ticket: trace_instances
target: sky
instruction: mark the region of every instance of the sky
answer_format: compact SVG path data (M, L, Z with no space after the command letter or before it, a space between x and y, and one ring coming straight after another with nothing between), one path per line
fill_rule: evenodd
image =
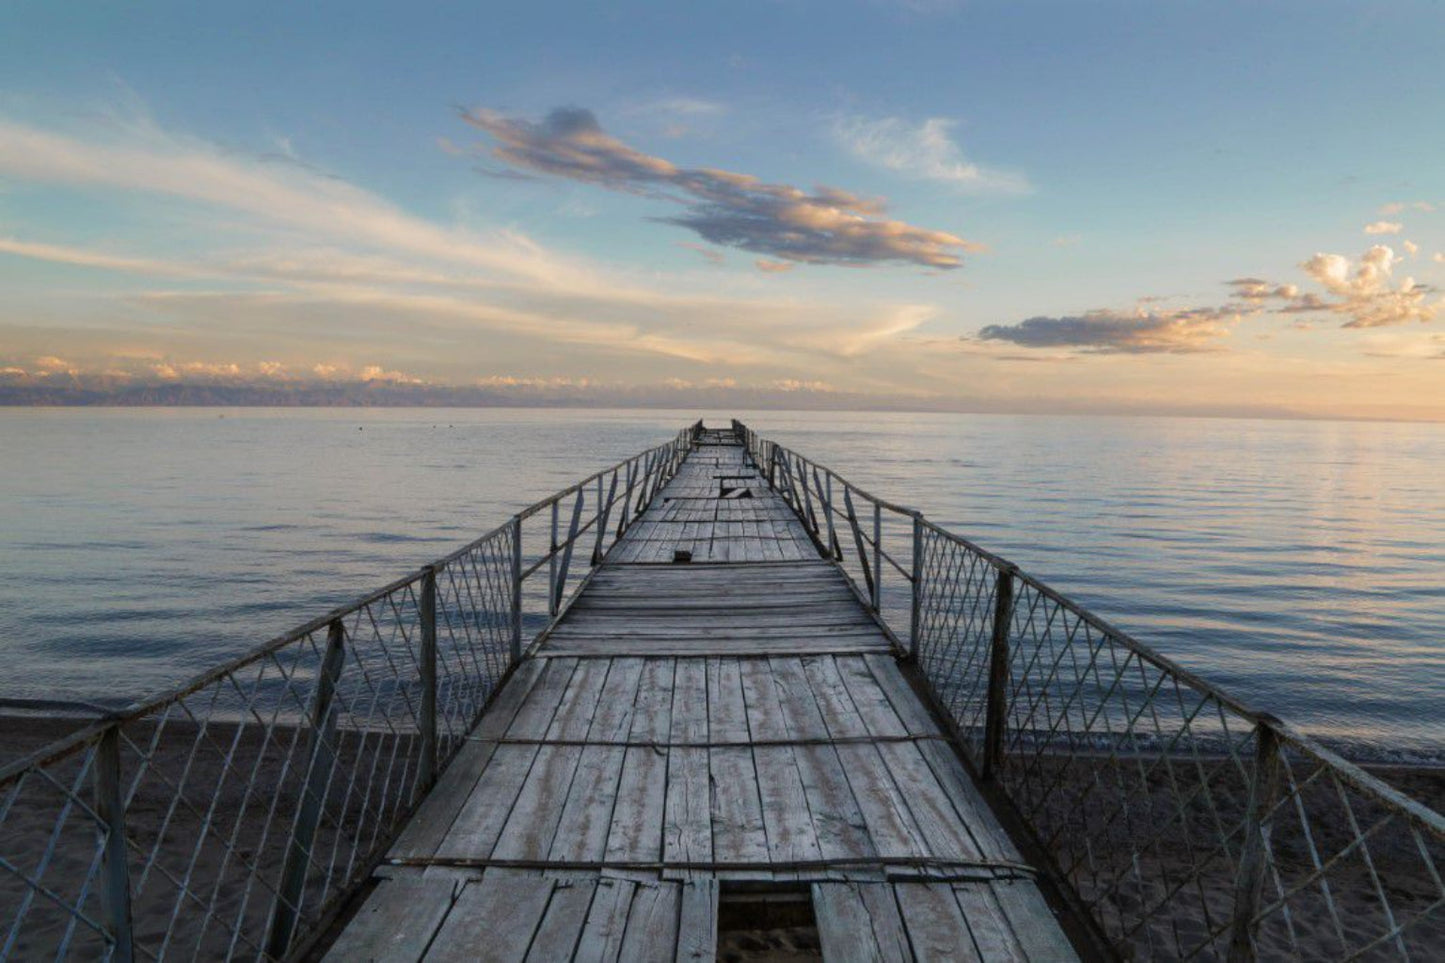
M0 388L81 386L104 395L152 385L449 387L637 401L746 398L779 405L1043 412L1122 412L1445 420L1445 72L1439 68L1445 6L1437 3L1070 3L903 0L689 4L54 3L11 0L0 46Z

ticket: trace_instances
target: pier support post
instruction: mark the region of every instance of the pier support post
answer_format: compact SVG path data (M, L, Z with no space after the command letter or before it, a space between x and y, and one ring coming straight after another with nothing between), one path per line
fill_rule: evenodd
M265 948L266 955L278 960L285 957L297 925L313 848L334 763L336 719L332 704L344 661L345 628L338 617L329 624L327 642L312 704L306 775L297 815L287 850L273 909L271 925Z
M1232 935L1227 957L1228 963L1245 963L1256 959L1254 942L1255 926L1253 919L1258 910L1265 879L1266 816L1279 796L1283 773L1280 741L1273 725L1273 717L1263 716L1256 726L1256 753L1251 774L1249 803L1235 892Z
M921 514L916 511L912 513L912 566L909 653L910 659L917 661L921 637L920 617L923 570L923 530Z
M93 771L96 811L105 835L98 878L106 935L115 947L111 959L123 963L129 963L134 959L130 887L125 836L125 814L120 775L119 724L107 727L97 745Z
M874 504L873 531L873 577L872 608L875 614L881 612L882 581L881 518L881 506L875 499Z
M549 573L548 586L548 612L549 618L554 617L557 611L557 566L559 507L558 499L554 497L551 506L551 528L548 569Z
M417 788L418 795L429 789L435 780L437 757L437 729L436 708L437 686L436 583L439 564L424 569L419 603L421 626L419 663L421 698L419 725L420 731L420 757Z
M520 661L522 653L522 625L523 621L522 604L522 519L519 515L514 517L512 528L511 627L511 642L510 649L511 660L514 665Z
M997 569L988 682L982 774L985 780L994 778L1003 761L1004 739L1007 720L1007 699L1010 671L1009 639L1012 617L1016 568L1009 566Z

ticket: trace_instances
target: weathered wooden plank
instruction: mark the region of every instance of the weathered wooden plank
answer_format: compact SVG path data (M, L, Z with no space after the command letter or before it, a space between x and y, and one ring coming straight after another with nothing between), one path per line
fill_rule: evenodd
M467 800L435 848L435 856L450 858L484 859L490 857L539 750L536 746L503 745L498 747ZM392 853L397 856L431 856L430 852L404 852L398 847Z
M637 884L633 881L603 876L599 881L577 948L573 963L609 963L619 960L632 898Z
M682 882L678 946L675 957L676 963L710 963L716 959L718 936L718 882L716 877L698 877Z
M824 656L804 659L803 665L814 699L818 705L830 735L835 738L855 738L869 735L867 724L859 713L839 673L835 657Z
M675 664L672 658L650 658L645 663L636 696L631 738L636 741L666 742L670 734L672 691ZM630 647L630 651L636 651L635 647Z
M746 747L712 747L709 752L712 791L711 814L714 859L725 862L767 862L769 858L768 838L759 793L759 782L753 759L753 749Z
M941 730L925 704L904 678L894 658L886 655L869 655L863 657L874 679L899 717L907 731L914 734L939 734Z
M1024 955L1032 963L1076 963L1079 957L1035 884L1027 880L996 880L991 885L992 893L1017 938Z
M526 957L527 963L553 963L560 960L570 960L575 952L597 887L597 879L569 878L555 880L550 900L534 936Z
M921 838L929 843L933 856L946 859L977 860L983 857L981 849L922 754L916 742L892 742L877 745L921 833ZM971 818L976 821L982 817L982 813L972 813Z
M577 664L573 659L550 659L545 666L541 678L536 682L518 710L506 733L509 738L540 739L545 735Z
M706 665L705 659L678 659L675 669L671 715L671 740L675 742L705 742L708 737L708 711Z
M708 862L712 856L711 805L708 765L708 750L700 748L675 748L670 751L667 777L666 804L663 825L663 854L665 862L674 863Z
M451 879L414 878L382 880L328 951L324 959L330 963L347 963L363 959L380 963L414 963L421 960L428 945L450 910L459 884Z
M481 882L466 885L427 952L427 963L459 963L477 961L508 963L525 959L533 935L546 909L554 882L538 873L493 868L487 870Z
M478 782L497 749L497 743L468 741L461 749L435 787L429 792L416 812L404 827L388 853L392 858L415 858L432 856L476 788Z
M548 667L547 663L529 659L520 662L491 705L487 707L471 737L480 740L496 739L504 735L535 685Z
M826 859L869 859L877 856L868 828L844 772L835 748L829 745L794 746L794 757L807 798L814 831L822 857Z
M751 737L756 740L780 740L788 738L786 725L768 662L754 659L742 661L740 665L741 680Z
M782 712L784 726L789 738L800 740L825 739L829 737L829 730L806 675L802 659L794 657L773 657L769 661L774 687Z
M494 743L474 740L496 739L506 731L529 692L546 667L546 662L527 660L518 666L486 711L467 743L460 749L435 787L427 794L417 812L408 822L389 853L394 857L422 857L432 855L476 787L495 750Z
M928 847L920 838L911 814L898 792L876 747L870 744L839 744L835 748L868 830L871 841L879 856L894 859L927 855Z
M578 664L557 706L555 714L547 730L546 739L575 741L584 739L598 710L598 702L611 666L610 661L585 661Z
M725 655L754 656L773 654L781 650L802 654L849 656L888 651L888 645L877 637L835 638L814 638L803 635L730 641L722 639L680 640L661 639L638 641L628 646L632 654L658 658L694 658ZM544 657L565 657L582 659L613 658L618 646L612 641L590 640L558 643L556 649L545 649L539 654Z
M963 916L980 956L985 960L1009 963L1027 963L1028 959L1005 915L994 897L989 882L954 883L953 888Z
M665 808L668 761L668 750L649 747L630 747L626 750L605 853L608 860L646 862L660 860L662 853L662 824Z
M590 745L583 747L548 855L549 860L577 862L601 860L605 855L625 752L622 746Z
M794 746L756 746L753 751L767 836L770 859L775 862L793 862L821 859L821 854L801 777L794 759Z
M583 749L574 745L564 746L542 745L499 838L493 858L511 860L541 860L546 858L561 818L568 791Z
M951 885L947 883L898 883L898 900L903 920L917 963L984 963L974 945Z
M909 955L898 955L894 944L880 944L869 907L865 904L862 893L863 887L876 884L849 882L824 882L812 884L813 905L823 955L826 960L845 960L866 963L902 962L910 959Z
M906 735L908 730L874 677L866 662L860 657L835 659L841 677L861 717L867 726L870 734L877 736L893 736Z
M897 887L891 883L862 884L859 888L864 908L868 915L873 933L884 959L911 961L914 955L910 947L900 911Z
M917 746L950 799L963 824L968 827L984 858L991 860L1021 862L1022 858L1017 848L997 820L951 746L935 740L924 740Z
M644 663L641 658L616 658L611 661L609 671L586 739L593 742L624 742L628 740L631 731L637 692L642 675Z
M640 884L634 894L627 920L619 958L630 961L669 961L676 958L678 944L681 883L666 881L660 883Z
M746 742L749 738L746 709L741 682L741 666L736 658L717 657L707 659L709 738L716 742Z

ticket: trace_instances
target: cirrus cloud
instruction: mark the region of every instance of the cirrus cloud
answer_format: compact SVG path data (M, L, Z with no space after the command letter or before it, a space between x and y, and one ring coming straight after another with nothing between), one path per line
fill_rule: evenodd
M789 185L767 183L756 177L709 167L687 168L637 150L606 132L588 109L555 108L540 123L483 109L462 112L464 119L496 140L492 155L515 169L589 183L617 191L682 203L683 213L655 220L687 228L709 242L791 262L856 266L895 262L945 269L961 266L963 252L982 250L980 245L944 231L926 229L883 217L882 203L831 187L816 187L811 193Z
M1022 175L982 167L968 160L950 134L957 122L935 116L915 124L897 116L874 119L855 116L842 118L835 122L833 132L836 139L855 157L869 164L887 169L908 177L942 183L961 189L982 192L1019 193L1029 191L1029 184Z

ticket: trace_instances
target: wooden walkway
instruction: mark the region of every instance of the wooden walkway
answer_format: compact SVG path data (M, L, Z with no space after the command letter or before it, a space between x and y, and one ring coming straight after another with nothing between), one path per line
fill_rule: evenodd
M942 731L897 668L887 640L834 565L822 558L790 509L753 470L731 432L708 432L661 495L616 545L566 614L523 661L390 852L373 893L330 950L334 960L714 960L720 916L734 918L770 895L808 898L827 960L1070 960L1076 958L1018 853L983 801Z

